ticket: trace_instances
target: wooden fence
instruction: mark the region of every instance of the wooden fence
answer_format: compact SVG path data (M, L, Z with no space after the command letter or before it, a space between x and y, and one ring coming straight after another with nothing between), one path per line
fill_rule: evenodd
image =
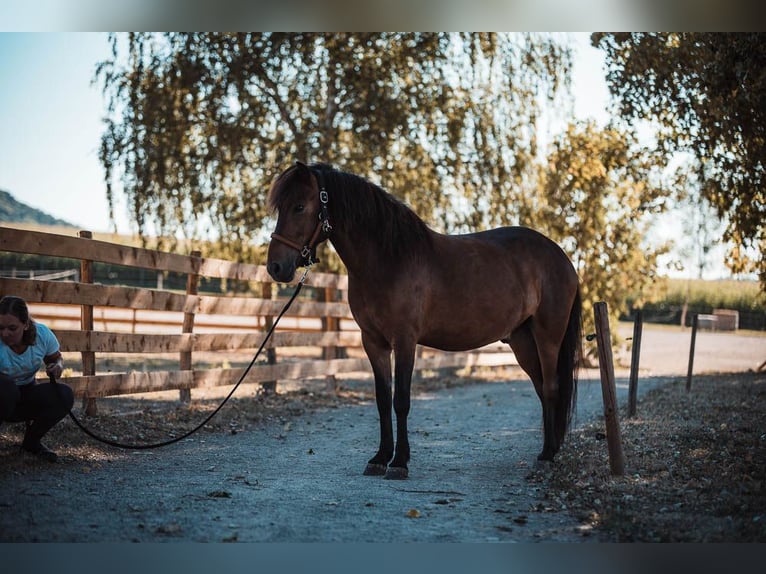
M95 398L156 391L180 390L182 400L190 400L190 389L232 385L240 378L243 368L195 368L194 353L253 353L259 347L274 317L281 311L285 301L277 296L281 288L272 282L264 266L201 257L198 252L187 256L94 240L87 231L72 236L0 227L0 251L79 259L81 263L79 281L0 278L0 295L12 294L26 299L33 317L51 326L59 339L62 352L79 354L81 366L77 375L67 377L67 382L95 411ZM342 274L310 273L305 294L295 301L268 344L266 356L251 369L247 381L273 384L277 381L331 377L340 373L370 372L369 364L361 349L361 336L347 305L348 278ZM187 274L187 292L93 284L92 262ZM470 353L446 353L420 349L415 370L517 364L507 347L490 347ZM177 368L151 371L104 372L97 368L97 357L126 353L131 355L178 354ZM200 277L247 281L257 296L197 294ZM315 350L307 356L290 352L298 348Z

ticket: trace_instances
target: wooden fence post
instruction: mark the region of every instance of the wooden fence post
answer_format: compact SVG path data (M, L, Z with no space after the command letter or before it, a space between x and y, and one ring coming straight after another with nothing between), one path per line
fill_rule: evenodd
M92 376L96 374L95 351L81 351L82 371L83 376ZM94 328L93 311L93 306L84 304L81 307L81 331L92 331ZM90 260L80 260L80 282L85 283L93 283L93 262ZM82 407L86 415L93 416L97 415L97 408L96 399L84 396L83 399ZM88 239L92 239L92 231L81 230L78 234L80 238Z
M186 295L197 295L199 282L199 274L195 273L190 273L187 277ZM182 371L188 371L192 370L192 351L181 351L179 359L179 369ZM184 312L182 331L183 334L189 334L193 333L195 317L195 313L191 312ZM187 405L191 403L191 392L190 388L181 388L179 391L179 400ZM190 257L197 258L201 258L201 251L195 250L191 252Z
M697 330L698 328L698 313L693 316L691 339L687 374L686 389L687 392L691 391L693 367L695 351Z
M333 317L326 315L321 320L323 332L329 332L338 330L339 321L337 317ZM334 289L331 287L326 287L318 292L318 298L320 302L332 302L334 299ZM323 347L323 360L330 360L338 358L338 354L337 347L333 346ZM333 391L337 391L337 378L332 374L325 377L326 389Z
M624 472L624 458L618 416L610 331L607 304L603 302L597 302L594 306L594 314L600 367L606 431L608 446L610 466L612 475L622 476Z
M628 418L632 417L636 415L637 392L640 357L643 318L642 317L642 312L639 308L635 315L632 343L631 366L629 385L628 412Z
M261 297L264 299L273 299L273 284L270 282L263 282L261 288ZM270 365L275 365L277 361L277 357L276 350L273 345L268 345L265 350L266 352L267 363ZM275 379L270 381L261 381L261 388L265 393L276 392L277 381ZM273 317L269 315L270 316L264 316L264 334L268 332L273 325Z
M419 363L424 354L424 349L422 345L416 345L415 358L415 368L413 371L411 379L412 383L420 383L423 379L423 371L418 368ZM470 373L471 367L466 367L466 370Z

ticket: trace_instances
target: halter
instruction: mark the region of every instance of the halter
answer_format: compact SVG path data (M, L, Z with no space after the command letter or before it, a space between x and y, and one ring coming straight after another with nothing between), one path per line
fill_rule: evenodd
M298 242L283 236L276 233L271 233L271 238L276 240L300 252L301 260L298 267L309 267L318 262L315 251L319 243L328 237L332 229L329 219L328 208L328 194L325 187L323 173L319 170L311 169L311 172L318 184L319 188L318 193L320 204L320 208L317 225L308 242L302 246ZM320 236L324 233L325 237Z

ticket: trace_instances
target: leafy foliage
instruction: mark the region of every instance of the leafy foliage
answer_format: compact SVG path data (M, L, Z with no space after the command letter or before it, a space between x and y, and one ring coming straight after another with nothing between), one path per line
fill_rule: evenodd
M766 95L766 43L763 33L682 33L664 34L623 33L618 34L593 34L592 43L604 51L608 67L607 82L619 105L619 113L630 123L646 117L655 120L658 130L659 151L667 157L678 151L689 151L697 161L696 171L700 178L700 192L729 223L723 239L734 243L727 259L733 273L757 271L766 290ZM748 250L757 254L755 262L748 257Z
M537 150L533 127L543 98L554 98L569 72L569 53L548 37L483 34L345 34L281 33L232 34L175 34L112 36L113 58L100 64L97 73L110 102L100 156L106 171L108 197L113 205L115 178L120 180L140 234L153 225L157 234L193 237L212 232L231 246L232 255L247 257L248 242L269 224L264 195L273 177L295 159L329 162L347 171L376 179L445 232L509 222L522 175Z
M623 308L630 294L641 293L646 297L656 282L657 258L669 248L665 245L648 246L644 239L648 233L652 215L663 211L668 192L661 184L660 178L653 166L651 152L637 144L633 135L614 128L601 130L591 123L572 125L554 141L545 169L541 170L536 205L528 206L526 215L532 226L544 230L570 253L582 283L584 326L587 333L593 329L592 302L607 301L610 314L614 319L628 310ZM643 299L633 303L641 307Z

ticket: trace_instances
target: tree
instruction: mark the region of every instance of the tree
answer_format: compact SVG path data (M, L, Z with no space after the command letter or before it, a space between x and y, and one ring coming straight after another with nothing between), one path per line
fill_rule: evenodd
M684 237L681 247L680 253L686 261L690 261L698 279L703 279L704 270L708 265L710 251L720 243L723 229L714 209L701 192L701 180L704 180L704 169L700 169L695 172L690 173L680 170L680 176L681 188L688 192L681 199L679 213L683 211L681 227Z
M273 177L296 159L328 162L378 182L443 231L471 230L509 221L521 193L519 184L537 152L534 125L544 98L553 99L569 78L569 51L547 36L486 34L322 34L312 33L194 34L188 33L112 35L112 58L99 65L97 75L110 102L101 151L111 206L117 179L127 197L133 221L142 235L151 225L160 236L197 238L210 231L227 245L227 256L249 258L253 239L264 238L269 222L264 196Z
M655 246L647 245L645 239L652 223L652 216L665 210L668 190L662 183L650 150L641 147L632 133L615 128L599 129L591 122L569 125L565 132L554 140L545 165L541 167L535 204L522 222L544 231L568 252L581 278L585 329L593 329L592 302L606 301L614 319L627 310L624 306L629 296L650 293L656 279L657 258L668 250L666 245Z
M602 34L592 35L592 44L604 51L608 69L607 82L618 103L619 113L628 123L651 117L657 128L659 150L666 158L678 151L690 152L697 162L696 170L700 175L700 192L715 209L719 217L728 221L723 240L732 243L727 262L733 273L756 271L760 274L762 289L766 290L766 38L760 33L735 34L703 33L644 34L640 33ZM747 255L756 252L755 262Z

